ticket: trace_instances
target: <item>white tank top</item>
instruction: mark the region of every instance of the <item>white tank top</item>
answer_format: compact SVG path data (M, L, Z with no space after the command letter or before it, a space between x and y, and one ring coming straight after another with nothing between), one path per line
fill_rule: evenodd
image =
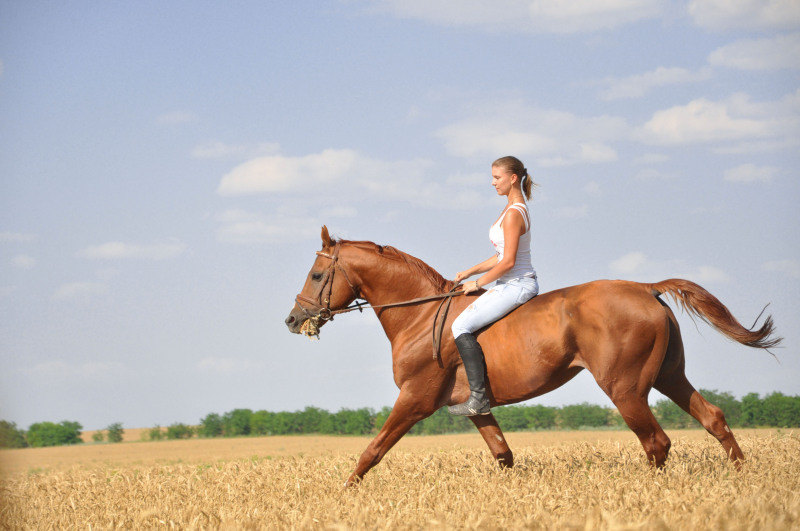
M507 281L516 278L537 276L532 265L531 254L531 237L527 207L525 203L514 203L508 207L497 221L490 228L489 233L489 237L494 247L498 257L498 261L502 261L504 254L504 235L502 225L503 220L506 215L512 208L518 211L523 217L525 225L525 231L520 237L514 267L510 270L498 280Z

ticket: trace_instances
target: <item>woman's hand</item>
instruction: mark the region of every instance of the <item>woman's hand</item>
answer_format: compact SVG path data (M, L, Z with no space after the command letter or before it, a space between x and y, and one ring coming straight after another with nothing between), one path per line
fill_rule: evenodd
M474 280L476 281L471 281L464 284L463 290L464 294L468 294L473 292L477 292L480 288L479 283L478 285L478 280Z
M471 276L468 272L464 271L460 272L459 271L455 277L455 282L458 283L467 278L469 278L469 276Z

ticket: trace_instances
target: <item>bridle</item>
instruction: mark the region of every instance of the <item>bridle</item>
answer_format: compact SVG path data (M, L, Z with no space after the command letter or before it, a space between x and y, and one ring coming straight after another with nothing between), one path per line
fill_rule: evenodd
M371 305L362 297L358 288L354 286L343 266L339 264L339 252L341 245L340 241L335 244L331 254L318 250L316 254L331 260L330 264L322 274L319 284L312 297L307 297L299 293L294 300L304 313L309 324L307 335L318 337L320 326L328 321L333 321L334 315L358 310L362 313L364 308L383 308L410 305L433 300L441 300L434 317L433 336L433 359L437 359L439 354L444 323L446 319L452 297L464 294L462 290L456 290L461 284L457 284L448 292L392 303L376 305ZM355 298L354 303L344 308L338 309L331 309L330 302L334 276L337 269L342 273ZM443 318L439 320L440 313ZM436 326L438 320L439 326Z
M295 300L308 319L314 319L318 322L332 321L335 314L344 313L357 309L362 312L362 304L357 300L361 298L359 291L350 280L345 269L338 262L338 256L341 243L337 241L331 254L317 250L316 255L330 259L331 263L322 275L317 289L312 297L307 297L301 294L297 295ZM356 300L355 304L344 309L331 310L330 301L334 276L337 269L341 271L352 291ZM301 303L306 303L309 307L305 306Z

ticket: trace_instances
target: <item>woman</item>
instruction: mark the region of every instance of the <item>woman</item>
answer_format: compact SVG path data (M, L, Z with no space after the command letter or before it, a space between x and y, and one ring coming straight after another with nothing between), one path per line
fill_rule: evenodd
M454 415L470 416L490 414L490 407L485 388L485 364L483 352L474 335L476 331L499 319L518 306L533 298L538 292L537 276L531 262L530 241L530 216L522 195L529 200L531 196L532 181L521 161L511 155L496 160L492 165L492 183L498 194L508 197L508 203L499 218L490 228L489 236L495 248L496 254L483 262L457 274L455 282L483 273L478 279L464 283L464 293L471 293L496 280L496 286L482 294L457 317L452 326L453 335L465 368L471 393L466 402L449 407L449 412Z

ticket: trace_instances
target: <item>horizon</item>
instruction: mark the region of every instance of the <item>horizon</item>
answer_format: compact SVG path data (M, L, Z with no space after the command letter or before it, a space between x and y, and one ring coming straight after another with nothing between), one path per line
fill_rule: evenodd
M290 334L283 323L318 249L323 223L335 236L390 245L422 260L448 279L493 254L486 232L504 205L491 186L490 163L509 153L521 159L538 185L531 200L532 258L543 292L606 277L651 282L678 277L703 285L746 326L767 307L785 344L773 356L731 342L670 304L681 325L689 380L697 388L800 395L800 208L800 4L775 0L726 4L711 0L602 0L566 5L555 0L502 0L487 8L478 2L399 0L331 0L282 4L243 1L235 6L179 0L168 4L147 0L135 4L8 2L0 4L0 162L3 177L0 222L0 418L21 425L74 418L88 426L150 426L192 421L214 410L384 407L397 398L388 341L373 313L348 314L327 325L319 343ZM524 404L611 403L586 370L565 385Z

